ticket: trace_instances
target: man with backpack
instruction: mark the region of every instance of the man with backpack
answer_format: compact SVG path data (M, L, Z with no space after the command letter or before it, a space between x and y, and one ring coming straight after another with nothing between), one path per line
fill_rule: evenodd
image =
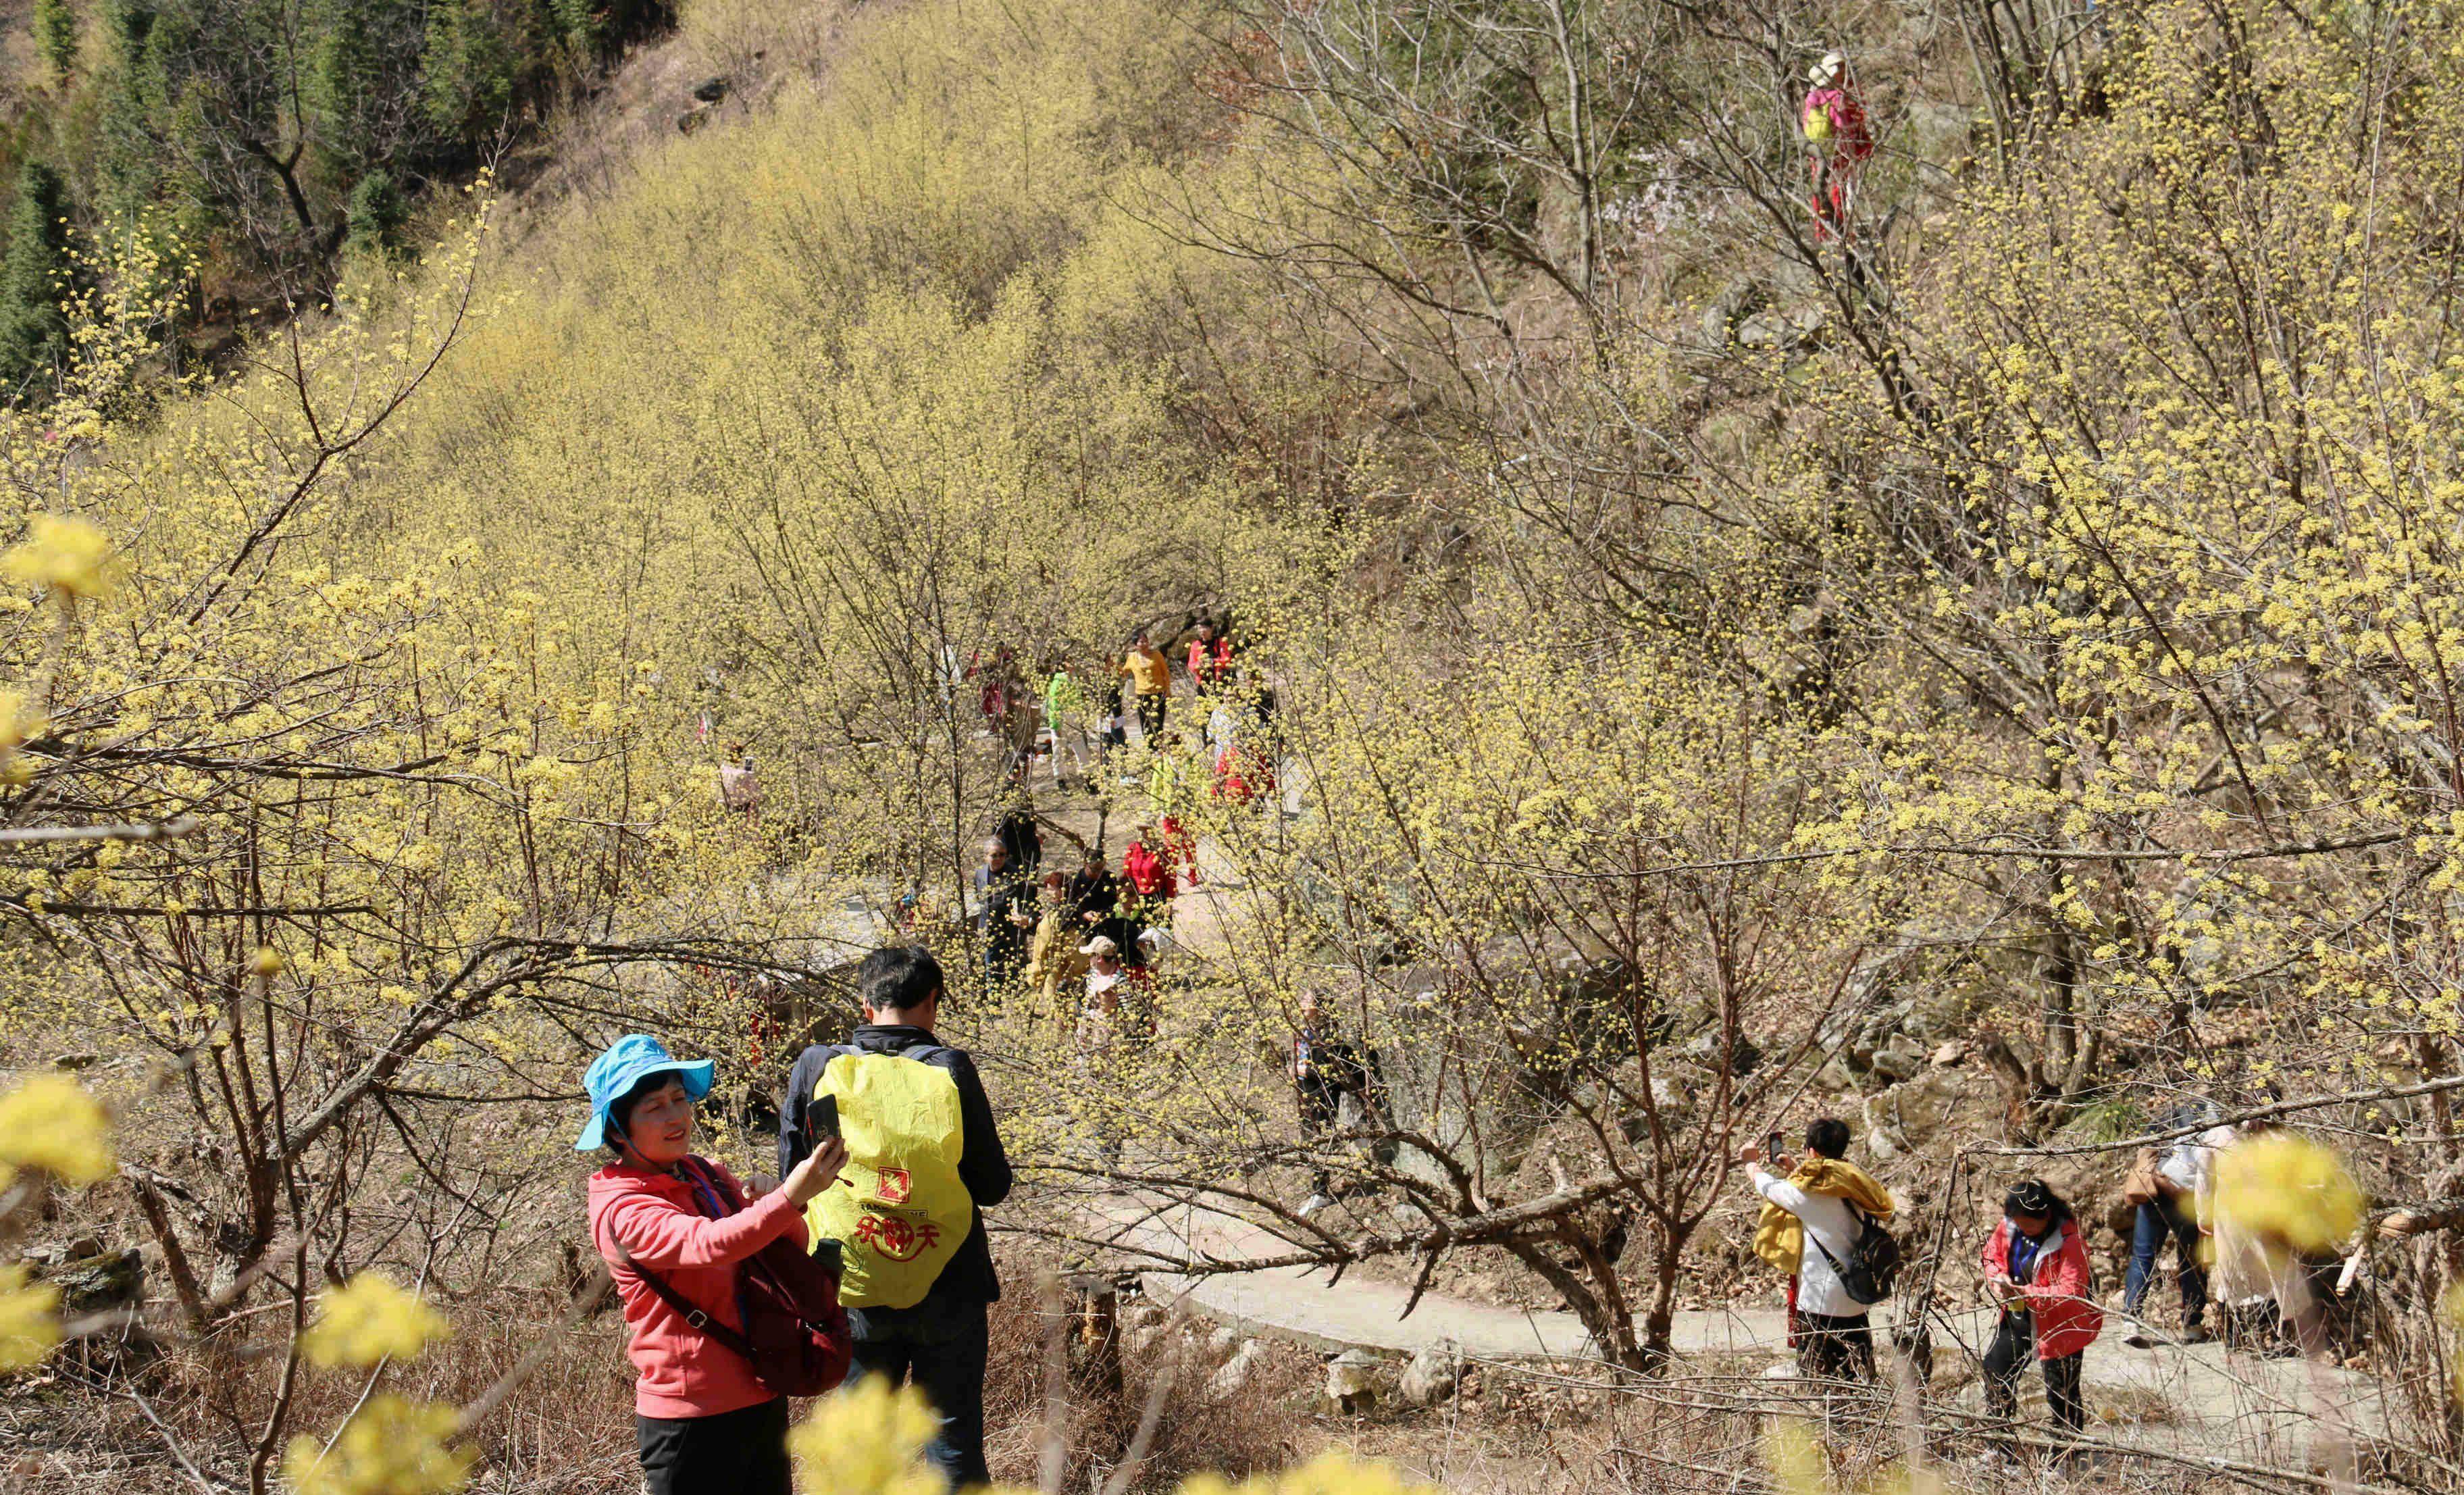
M982 1444L988 1305L1001 1294L979 1210L1007 1198L1012 1171L979 1077L967 1053L939 1044L933 1033L944 975L929 950L913 945L875 950L859 965L856 980L864 1020L845 1044L813 1045L797 1060L781 1103L779 1159L782 1176L825 1140L834 1124L848 1154L838 1185L822 1192L805 1210L812 1239L838 1241L845 1254L841 1290L854 1340L850 1378L875 1374L914 1383L934 1403L942 1426L925 1453L956 1487L989 1483Z
M1896 1208L1886 1189L1844 1157L1851 1137L1845 1122L1826 1117L1810 1124L1804 1138L1808 1155L1801 1163L1750 1147L1743 1155L1752 1185L1764 1200L1753 1242L1757 1256L1788 1275L1789 1331L1803 1377L1819 1380L1872 1380L1877 1373L1868 1308L1888 1297L1899 1261L1898 1242L1882 1225Z

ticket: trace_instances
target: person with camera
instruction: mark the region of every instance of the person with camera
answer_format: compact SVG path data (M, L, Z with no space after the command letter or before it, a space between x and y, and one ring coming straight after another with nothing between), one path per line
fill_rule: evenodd
M965 1051L941 1044L933 1032L943 989L943 969L923 946L874 950L858 967L856 983L864 1019L845 1044L809 1046L795 1064L780 1110L779 1162L786 1173L846 1137L850 1145L840 1186L824 1191L806 1209L815 1241L836 1241L844 1253L842 1299L847 1306L853 1340L851 1375L878 1374L920 1388L935 1408L941 1427L925 1453L957 1488L989 1483L983 1449L983 1395L988 1347L987 1307L1001 1292L979 1210L1008 1197L1013 1176L981 1079Z
M1886 1221L1896 1206L1886 1189L1845 1157L1851 1134L1844 1121L1827 1117L1812 1122L1804 1135L1808 1155L1801 1163L1777 1154L1778 1134L1742 1154L1752 1186L1765 1200L1752 1242L1757 1255L1788 1275L1789 1341L1797 1352L1800 1374L1812 1380L1871 1381L1876 1375L1876 1358L1870 1330L1869 1302L1853 1295L1848 1279L1869 1222Z
M2101 1333L2103 1316L2093 1296L2093 1280L2080 1228L2071 1209L2043 1180L2031 1178L2013 1186L2004 1199L2003 1215L1981 1252L1988 1290L1999 1309L1995 1334L1983 1362L1989 1412L2005 1422L2016 1418L2018 1381L2032 1359L2041 1367L2052 1419L2060 1430L2075 1436L2085 1427L2085 1405L2081 1388L2082 1355Z
M791 1495L791 1471L785 1445L789 1395L810 1395L836 1382L847 1364L847 1331L828 1284L801 1267L807 1230L803 1211L839 1176L846 1151L836 1140L798 1159L780 1186L754 1198L726 1167L693 1154L694 1105L713 1088L713 1063L677 1061L655 1038L628 1034L597 1057L584 1074L591 1113L575 1145L580 1152L608 1151L614 1158L588 1180L589 1225L594 1244L607 1264L624 1310L636 1381L637 1448L649 1495L683 1495L724 1488L734 1495ZM778 1304L798 1321L787 1336L803 1335L786 1378L768 1352L781 1341L753 1319L763 1304ZM790 1242L789 1266L763 1259L768 1247Z

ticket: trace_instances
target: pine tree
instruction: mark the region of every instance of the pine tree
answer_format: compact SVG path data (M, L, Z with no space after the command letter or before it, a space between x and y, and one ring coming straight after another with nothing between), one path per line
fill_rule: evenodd
M0 383L11 395L42 384L67 351L67 321L60 303L68 289L68 195L60 173L41 162L30 161L22 168L11 215L10 238L5 260L0 262Z
M398 250L399 231L409 215L407 201L391 174L381 169L369 173L355 186L349 199L346 217L348 249L351 253L391 254Z
M36 0L33 14L33 30L37 52L50 70L55 82L65 84L75 72L78 54L78 21L72 0Z

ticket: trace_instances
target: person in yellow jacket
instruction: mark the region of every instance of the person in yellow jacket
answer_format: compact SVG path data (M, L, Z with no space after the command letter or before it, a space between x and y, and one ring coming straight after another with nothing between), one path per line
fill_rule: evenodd
M1025 976L1028 987L1042 999L1031 1017L1061 1016L1066 1013L1065 1001L1073 996L1088 968L1088 959L1079 950L1086 930L1072 915L1066 874L1055 871L1045 874L1040 889L1040 918L1031 939Z
M919 1387L938 1414L939 1429L924 1452L956 1490L989 1483L983 1452L983 1397L988 1348L988 1306L1001 1292L979 1210L1006 1198L1014 1178L983 1086L969 1054L939 1042L933 1031L945 980L935 957L920 945L875 950L859 964L855 982L864 1019L844 1044L812 1045L798 1059L781 1100L779 1154L782 1175L827 1140L813 1130L829 1118L813 1104L829 1097L847 1157L837 1185L818 1195L806 1208L808 1239L839 1241L844 1264L841 1290L854 1343L849 1381L875 1374Z
M1833 1117L1812 1122L1804 1136L1808 1155L1800 1162L1749 1147L1743 1155L1753 1187L1764 1200L1753 1240L1755 1254L1788 1277L1789 1333L1803 1377L1819 1380L1872 1380L1877 1371L1867 1305L1851 1296L1840 1276L1863 1229L1859 1215L1887 1220L1896 1206L1886 1189L1845 1157L1851 1136L1846 1124Z
M1135 634L1130 653L1120 669L1133 685L1135 710L1144 740L1151 750L1160 749L1172 687L1171 662L1168 656L1153 645L1150 634L1142 629Z

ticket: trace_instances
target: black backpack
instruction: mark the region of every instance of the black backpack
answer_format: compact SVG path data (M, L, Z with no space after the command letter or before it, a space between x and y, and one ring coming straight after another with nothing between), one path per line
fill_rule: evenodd
M1826 1249L1809 1227L1803 1234L1833 1267L1849 1298L1862 1305L1880 1304L1891 1296L1903 1261L1901 1242L1887 1228L1854 1204L1841 1199L1860 1228L1845 1263Z

